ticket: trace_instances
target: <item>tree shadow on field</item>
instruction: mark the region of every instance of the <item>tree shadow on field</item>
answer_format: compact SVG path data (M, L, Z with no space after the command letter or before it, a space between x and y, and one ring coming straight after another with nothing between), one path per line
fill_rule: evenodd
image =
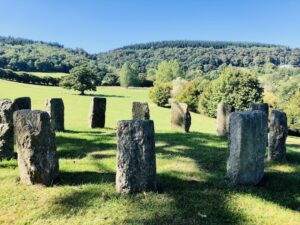
M99 94L92 94L88 93L90 94L81 95L75 94L71 94L74 95L75 95L83 97L93 97L108 98L128 98L127 96L119 95L115 95Z
M115 133L107 133L93 132L87 131L89 132L70 132L71 136L67 134L68 135L63 134L56 136L57 148L57 153L59 158L70 159L78 159L86 157L88 154L98 152L105 150L115 149L117 144L111 142L115 137Z

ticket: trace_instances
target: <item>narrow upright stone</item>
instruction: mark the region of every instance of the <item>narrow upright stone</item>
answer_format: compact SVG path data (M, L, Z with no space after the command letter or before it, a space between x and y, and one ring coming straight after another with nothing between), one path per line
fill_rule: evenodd
M229 124L229 158L227 162L227 175L230 180L233 184L255 184L259 183L262 178L264 174L264 159L266 147L267 133L267 123L266 114L260 111L245 111L243 112L235 112L230 115Z
M177 129L182 130L188 133L191 125L191 117L187 104L183 103L181 103L173 102L171 105L171 128L173 129Z
M14 111L25 109L31 109L31 101L30 97L19 97L21 98L16 98L13 103L14 107Z
M64 131L64 104L62 99L60 98L48 98L45 103L46 111L49 113L50 117L51 128L55 131Z
M156 191L157 187L156 178L156 162L155 151L154 128L153 120L126 120L124 121L119 121L117 129L117 161L116 184L117 191L121 193L134 193L148 191Z
M147 102L133 102L132 107L132 119L135 120L149 120L150 118L150 112L149 107Z
M0 159L9 159L13 156L14 152L14 144L13 125L13 105L10 99L1 99L0 102Z
M287 117L285 113L281 111L277 110L272 110L272 112L270 118L269 142L268 160L285 160L286 156L286 141L288 134Z
M89 117L89 124L90 128L104 128L105 126L105 121L106 103L106 98L94 97L91 100L91 105Z
M267 117L268 120L269 112L269 105L266 103L253 103L251 104L250 105L251 110L258 110L263 112L266 113Z
M20 182L28 184L42 184L47 186L51 185L58 175L59 166L56 151L55 134L50 126L50 118L48 113L43 111L20 110L15 112L13 117L14 121L14 126L17 149L18 149L18 161Z
M226 104L219 103L217 107L217 134L220 136L227 136L228 131L229 117L230 113L234 112L235 111L233 106Z

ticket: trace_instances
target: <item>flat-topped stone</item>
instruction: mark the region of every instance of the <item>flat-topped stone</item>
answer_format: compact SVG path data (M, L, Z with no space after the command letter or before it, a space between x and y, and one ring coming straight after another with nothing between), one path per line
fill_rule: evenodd
M268 159L271 160L285 160L286 158L286 141L288 134L287 117L285 113L281 111L277 110L272 110L270 118L269 139L269 144Z
M49 113L50 117L51 128L55 131L63 131L65 130L64 123L64 104L62 99L60 98L48 98L45 103L46 111Z
M266 147L267 133L267 123L266 114L260 111L255 110L255 111L234 112L230 114L229 122L229 157L227 163L227 176L233 184L252 184L254 185L260 182L264 174L264 160Z
M227 136L229 127L228 128L229 121L229 117L230 113L234 112L235 111L234 107L228 104L219 103L217 107L217 132L218 136Z
M25 109L31 109L31 101L30 97L18 97L20 98L16 98L13 103L14 107L14 111Z
M28 184L42 184L47 186L51 185L58 175L59 166L56 151L55 134L50 125L50 118L48 113L43 111L19 110L14 113L14 126L17 149L18 149L18 161L20 182Z
M155 151L154 128L153 120L124 120L118 122L117 131L117 161L116 184L117 191L121 193L134 193L148 191L156 191L157 187L156 180L156 162Z
M133 102L132 105L132 119L135 120L149 120L150 118L150 112L149 107L147 102Z
M92 128L104 128L105 126L105 122L106 104L106 98L94 97L92 97L91 102L90 112L89 117L89 127Z
M185 103L181 103L173 102L171 105L171 128L174 129L178 130L182 130L188 133L191 125L191 116L188 107L189 106Z

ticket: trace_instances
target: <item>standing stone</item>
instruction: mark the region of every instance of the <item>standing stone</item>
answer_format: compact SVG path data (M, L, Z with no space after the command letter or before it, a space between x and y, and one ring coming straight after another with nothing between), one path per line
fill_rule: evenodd
M116 184L117 191L123 193L134 193L148 191L156 191L157 187L156 178L156 162L155 151L154 128L154 124L152 120L126 120L118 122L117 133L117 161Z
M28 184L42 184L47 186L51 185L58 175L59 166L56 151L55 134L50 126L50 118L48 113L43 111L20 110L15 112L13 117L14 121L14 126L17 149L18 149L18 161L20 182Z
M285 160L286 156L286 141L288 134L287 117L285 113L281 111L277 110L272 110L271 116L270 119L269 142L269 146L268 157L269 160Z
M16 98L13 103L14 107L14 111L25 109L31 109L31 101L30 97L19 97L21 98Z
M89 124L90 128L104 128L105 126L105 121L106 103L106 98L94 97L91 100L91 105L89 117Z
M269 105L266 103L253 103L251 104L250 105L251 110L258 110L263 112L266 113L267 117L268 120L269 110Z
M150 111L147 102L133 102L132 107L132 119L135 120L149 120L150 118Z
M13 125L13 105L10 99L1 99L0 102L0 159L9 159L13 156L14 152L14 144Z
M228 128L229 121L229 117L230 113L234 112L235 110L233 106L226 104L219 103L217 107L217 134L220 136L227 136L228 131L229 127Z
M186 131L184 132L189 132L189 131L191 124L191 116L188 107L186 103L181 103L173 102L171 105L171 125L172 129L178 129Z
M49 98L51 99L47 99L45 104L46 110L49 113L50 117L51 128L55 131L64 131L64 104L62 99L60 98Z
M235 112L230 115L229 122L229 158L227 162L227 175L230 180L233 184L255 184L259 183L262 178L264 174L264 159L266 147L267 125L266 114L260 111L246 111L242 112Z

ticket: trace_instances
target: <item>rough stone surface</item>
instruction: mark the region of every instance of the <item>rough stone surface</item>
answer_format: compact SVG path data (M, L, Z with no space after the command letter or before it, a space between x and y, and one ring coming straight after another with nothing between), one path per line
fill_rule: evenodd
M219 103L217 107L217 134L220 136L227 136L228 131L229 127L228 128L229 121L229 117L230 113L234 112L235 110L233 106L226 104Z
M132 107L132 119L135 120L149 120L150 118L150 111L147 102L133 102Z
M124 121L119 121L117 129L117 161L116 184L117 191L123 193L134 193L148 191L156 191L157 187L156 178L156 160L155 151L154 128L154 124L152 120L126 120Z
M49 113L50 117L51 128L55 131L64 131L64 104L62 99L60 98L49 98L51 99L47 99L45 103L46 111Z
M271 160L285 160L286 156L286 141L288 134L287 117L285 113L281 111L277 110L272 110L272 112L270 118L269 139L269 144L268 159Z
M12 102L8 99L1 99L0 102L0 159L9 159L13 156L14 152L13 147L14 149L14 145L13 124L13 106Z
M20 110L15 112L13 117L14 121L14 128L17 148L18 150L18 161L20 182L28 184L42 184L47 186L51 185L58 175L59 166L56 151L55 134L50 126L50 118L48 113L43 111Z
M189 131L191 124L191 117L187 104L183 103L181 103L173 102L171 105L171 128L174 129L184 130L185 132L189 132Z
M229 158L227 162L227 176L233 184L257 184L262 178L264 174L264 159L266 147L267 133L267 125L266 114L260 111L254 110L256 111L234 112L230 115L229 122Z
M26 109L31 109L31 99L28 97L19 97L21 98L16 98L13 103L14 107L14 111Z
M105 121L106 103L106 98L94 97L91 100L91 105L89 117L89 124L90 128L104 128L105 126Z
M253 110L258 110L263 112L266 113L267 117L268 120L269 112L269 105L266 103L253 103L250 105L252 111Z

